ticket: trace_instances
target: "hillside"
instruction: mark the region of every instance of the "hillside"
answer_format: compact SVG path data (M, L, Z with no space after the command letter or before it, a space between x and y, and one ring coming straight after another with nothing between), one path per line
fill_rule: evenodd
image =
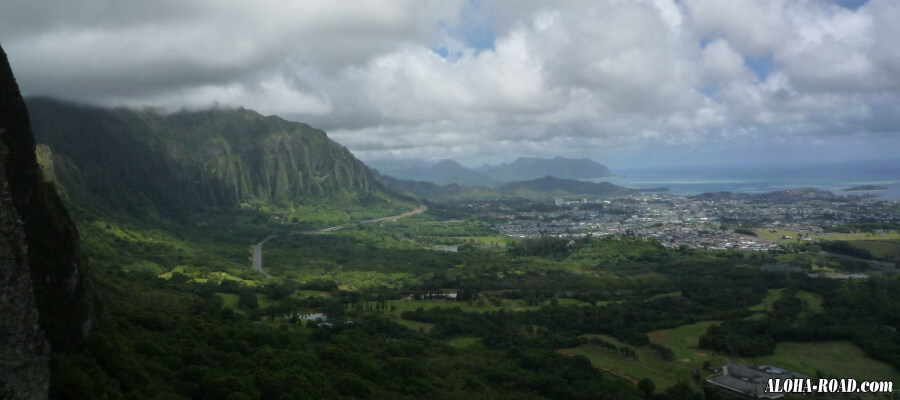
M231 208L241 204L289 209L293 206L338 198L354 202L375 202L389 198L369 170L344 147L329 139L324 132L301 123L297 123L243 109L216 109L201 111L185 111L167 115L148 110L108 109L68 103L45 98L27 100L37 142L46 146L39 147L43 166L56 180L72 201L99 209L112 210L136 216L177 216L200 210L215 208Z
M60 368L56 362L51 362L50 351L56 352L79 349L84 338L91 333L93 322L90 315L84 279L87 272L83 265L76 228L52 186L42 178L35 156L35 146L26 109L4 52L0 47L0 239L0 316L0 337L0 399L47 399L50 375Z
M509 183L498 188L499 191L505 193L525 195L537 193L544 194L561 195L587 195L606 196L621 195L638 192L635 190L615 185L608 182L595 183L568 179L563 179L551 176L547 176L542 178L528 181Z
M382 182L390 188L398 192L405 193L420 198L428 198L435 199L459 195L463 193L466 188L460 184L453 183L442 186L431 182L425 181L409 180L396 178L388 175L380 174L376 172L376 177Z
M508 182L536 179L547 176L552 176L564 179L587 179L613 176L607 167L587 158L577 159L571 159L560 157L551 159L523 157L511 163L494 166L483 166L477 170L499 181Z
M610 196L619 196L642 192L663 192L669 190L665 188L643 189L632 189L615 185L608 182L595 183L591 182L558 178L550 176L534 180L507 183L496 188L470 187L453 183L441 186L430 182L399 179L390 176L378 174L378 179L393 190L423 199L452 201L466 199L494 199L524 197L570 196L575 195Z
M432 165L426 167L413 165L402 168L389 168L382 171L387 175L397 178L408 180L430 182L443 185L450 184L458 184L470 186L488 186L498 183L495 179L480 172L466 167L451 159L443 159Z
M476 169L468 168L451 159L445 159L431 165L419 160L384 160L372 162L382 173L400 179L431 182L443 185L454 183L469 186L486 186L491 187L505 183L536 179L547 176L553 176L565 179L588 179L612 176L608 168L589 159L571 159L560 157L550 159L522 157L512 162L494 166L485 165Z

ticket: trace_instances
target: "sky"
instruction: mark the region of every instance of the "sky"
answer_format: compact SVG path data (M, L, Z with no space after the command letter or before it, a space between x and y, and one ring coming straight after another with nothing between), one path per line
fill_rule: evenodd
M166 112L214 107L243 107L320 127L363 160L452 158L471 166L508 161L520 156L588 157L614 167L743 164L804 164L873 159L900 160L900 0L439 0L167 0L145 1L98 0L60 1L6 0L0 3L0 37L24 95L44 95L105 106L155 107Z

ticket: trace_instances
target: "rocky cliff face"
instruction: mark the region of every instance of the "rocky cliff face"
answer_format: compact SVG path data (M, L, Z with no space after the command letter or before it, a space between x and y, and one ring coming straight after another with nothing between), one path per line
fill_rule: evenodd
M52 186L42 179L35 156L35 146L26 109L5 54L0 47L0 316L0 392L0 398L21 399L39 399L47 397L50 372L48 361L50 349L62 351L76 348L90 331L91 324L84 294L84 275L78 249L77 231Z
M357 193L383 190L366 166L342 146L329 139L324 132L305 125L240 109L195 111L166 114L146 110L108 109L68 103L46 98L28 99L36 140L46 145L55 177L74 202L127 213L134 216L159 214L164 216L214 207L233 207L243 202L289 205L323 199L341 192Z

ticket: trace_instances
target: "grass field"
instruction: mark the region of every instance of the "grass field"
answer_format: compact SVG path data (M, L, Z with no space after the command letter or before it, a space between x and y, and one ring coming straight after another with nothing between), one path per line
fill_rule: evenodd
M447 343L454 347L459 348L464 348L474 344L482 340L478 337L460 337L456 338L447 341Z
M872 254L874 258L881 260L896 261L900 261L900 240L856 240L847 242L855 247L867 250Z
M658 294L653 296L648 300L653 300L664 297L679 297L683 296L681 291L677 291L675 292L666 293Z
M821 295L809 292L803 291L797 291L797 297L804 302L807 306L809 312L816 313L821 313L823 310L823 305L824 301Z
M679 368L672 368L676 365L671 362L667 363L651 359L656 356L648 349L637 349L638 360L622 359L616 352L599 346L589 345L583 345L578 347L559 350L563 354L575 354L584 356L589 359L594 366L632 381L648 378L652 380L658 390L664 390L676 384L681 378L689 376L691 370L683 371Z
M221 282L228 280L237 281L244 285L251 287L255 287L261 285L260 281L250 279L246 279L233 275L239 272L238 271L228 270L233 273L225 272L199 272L191 271L189 267L181 265L175 267L173 270L158 274L158 278L170 279L175 271L193 278L192 281L200 283L204 283L210 280Z
M564 354L577 354L585 356L597 367L636 380L647 378L653 380L657 387L663 390L680 381L687 381L693 370L701 368L706 360L714 368L730 362L741 362L760 365L772 365L807 374L815 377L818 370L830 375L861 380L879 380L900 381L900 373L887 364L870 358L862 349L850 342L840 341L798 343L794 342L778 343L774 354L755 358L737 359L697 348L697 341L715 321L704 321L666 330L653 331L648 334L652 342L664 345L672 350L675 356L673 361L664 361L649 347L634 348L637 359L625 358L617 352L600 346L588 345L559 350ZM596 337L617 345L622 345L616 339L605 335L585 335L589 337ZM701 371L705 375L710 373Z
M827 240L841 240L845 241L862 240L900 240L900 232L895 231L888 233L865 233L861 232L857 233L824 233L820 235L815 235L813 238Z
M256 295L259 308L263 309L271 306L275 306L278 302L274 301L267 296L266 295L257 293Z
M500 299L498 303L488 299L482 299L474 302L462 301L434 300L393 300L388 302L388 307L381 311L397 322L412 329L417 331L421 328L427 332L433 327L433 324L406 320L401 317L402 312L407 311L413 311L421 307L426 310L436 308L451 308L458 307L464 312L486 312L503 310L510 311L515 311L534 310L541 306L527 306L523 300ZM574 299L562 298L558 300L559 304L575 304L589 306L588 304ZM549 304L550 300L546 300L543 305Z
M859 380L889 380L895 382L900 382L900 373L887 364L870 358L863 350L851 342L841 341L831 341L827 342L787 342L779 343L773 355L751 358L745 361L752 363L779 366L815 377L817 370L843 378L855 378Z
M765 228L758 228L753 230L761 240L762 239L775 241L779 243L784 243L797 242L799 234L799 232L790 230L779 229ZM782 239L781 236L790 236L794 239Z
M764 312L768 312L772 311L774 302L780 298L784 290L782 287L778 289L770 289L762 302L749 308L751 311ZM807 291L797 291L797 297L806 303L810 312L819 313L823 311L823 300L821 296Z
M875 241L890 240L900 240L900 232L895 231L888 233L825 233L809 236L815 240L847 240L851 241L860 240L871 240ZM754 230L759 238L784 243L796 242L799 235L799 231L781 229L763 228L758 228ZM781 239L781 236L790 236L794 239Z
M705 360L713 366L725 364L728 359L712 352L696 348L698 338L705 333L709 326L718 323L718 321L704 321L672 329L655 331L648 334L652 342L664 345L672 350L675 356L673 361L665 361L653 350L646 346L634 349L638 359L624 358L615 351L599 346L585 345L560 351L565 354L579 354L585 356L597 367L611 372L615 371L637 380L647 378L653 380L658 389L664 390L681 381L687 381L694 370L702 367ZM589 337L595 337L617 345L623 345L618 340L606 335L585 335Z
M513 239L502 235L492 235L488 236L452 236L448 237L444 236L422 236L419 238L427 238L433 241L451 241L457 244L462 244L471 242L477 245L483 246L492 245L504 246L509 242L513 241Z
M705 334L709 327L718 323L721 321L703 321L697 323L681 326L673 329L653 331L648 334L652 342L666 346L672 350L676 361L697 368L701 367L704 361L709 361L714 364L722 359L709 350L702 350L697 348L699 337Z
M477 302L470 303L466 301L426 300L394 300L389 302L388 307L383 310L390 318L401 324L413 330L427 332L432 329L433 324L406 320L401 317L401 313L405 311L413 311L421 307L426 310L436 308L449 308L458 307L466 312L484 312L505 309L509 310L524 309L520 307L520 303L509 300L503 300L499 306L494 305L487 301L483 301L484 306L480 306Z
M778 300L784 290L782 287L778 289L770 289L767 293L762 302L749 308L751 311L755 311L764 312L772 311L774 302Z
M304 298L310 297L310 296L314 297L331 298L331 293L323 291L305 290L298 290L294 292L293 297Z
M545 300L541 305L527 306L524 300L502 299L488 299L483 297L476 301L428 300L393 300L388 303L396 309L392 311L384 310L398 317L404 311L413 311L420 307L426 310L439 307L444 308L449 308L458 307L465 312L484 312L504 310L509 311L520 311L537 309L543 305L547 305L553 300ZM560 305L576 305L591 306L579 300L567 298L556 299Z
M434 324L430 323L421 322L413 321L406 320L399 317L396 317L394 321L410 329L415 331L428 332L433 328Z
M436 308L451 308L458 307L465 312L480 312L497 311L502 309L510 311L519 311L538 308L526 306L523 301L517 300L502 299L499 305L495 305L492 301L485 300L481 300L477 302L442 300L394 300L389 302L389 305L394 307L393 311L386 309L385 311L398 317L405 311L413 311L421 307L426 310Z
M237 294L231 293L225 293L217 292L215 295L223 299L223 306L227 308L235 309L236 311L238 305L239 297Z

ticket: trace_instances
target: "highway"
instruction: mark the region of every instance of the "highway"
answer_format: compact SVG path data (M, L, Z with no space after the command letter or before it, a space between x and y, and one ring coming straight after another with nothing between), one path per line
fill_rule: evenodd
M275 235L271 235L253 246L253 255L252 266L254 270L259 272L268 278L272 277L262 269L262 249L265 242L277 236ZM427 206L421 205L420 207L402 214L392 216L360 221L361 224L364 224L387 221L394 221L406 217L423 213L427 210ZM337 231L343 229L345 225L340 225L312 231L300 231L292 232L291 235L298 234L320 234Z

